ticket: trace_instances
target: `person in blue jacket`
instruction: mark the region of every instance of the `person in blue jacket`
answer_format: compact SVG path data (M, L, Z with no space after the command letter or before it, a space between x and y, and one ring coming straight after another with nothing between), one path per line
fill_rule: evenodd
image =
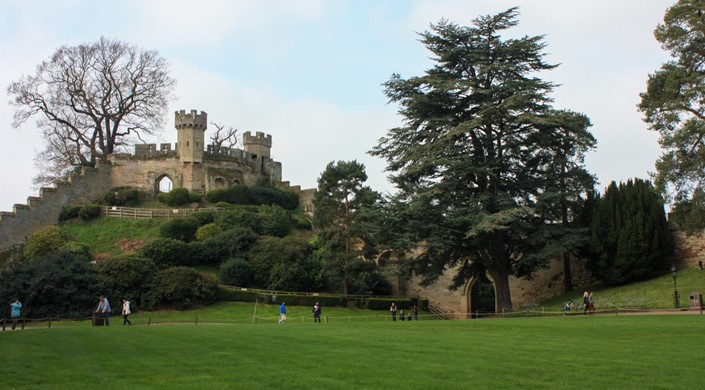
M285 323L286 319L286 311L285 302L282 302L280 306L280 316L279 323L281 324Z
M18 321L21 316L21 311L22 305L17 297L16 299L15 297L14 302L10 304L11 308L12 328L12 330L15 330Z

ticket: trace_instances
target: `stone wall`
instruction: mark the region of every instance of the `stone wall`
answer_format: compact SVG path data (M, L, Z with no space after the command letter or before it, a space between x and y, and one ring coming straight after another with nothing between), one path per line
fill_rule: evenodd
M520 279L510 276L509 281L513 309L517 309L564 293L564 276L562 260L555 260L550 263L548 268L537 272L532 280ZM420 285L421 277L413 276L406 284L406 291L409 296L426 298L431 302L461 316L467 316L472 306L470 299L472 287L475 281L469 281L464 288L460 288L456 290L449 290L455 270L453 269L445 272L433 285L424 287ZM590 273L585 268L586 262L581 259L571 259L571 269L573 277L573 283L576 288L589 285L592 280Z
M94 202L102 197L112 187L111 176L111 166L99 165L95 168L83 168L80 174L71 175L66 182L56 183L54 188L41 188L38 197L29 197L27 204L15 204L12 212L0 212L0 251L6 250L23 242L30 234L44 226L56 224L63 207L74 205L81 205Z

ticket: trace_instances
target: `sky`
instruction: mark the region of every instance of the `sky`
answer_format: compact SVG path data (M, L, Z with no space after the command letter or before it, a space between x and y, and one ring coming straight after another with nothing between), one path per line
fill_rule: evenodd
M40 194L31 181L37 173L33 156L44 148L33 118L19 128L12 128L13 109L6 91L8 84L32 73L59 48L98 41L101 36L121 40L147 50L155 50L170 63L170 75L177 80L176 99L165 114L165 129L150 143L176 142L173 111L194 109L207 112L209 122L239 129L239 133L260 131L273 136L272 158L283 165L283 179L303 188L316 188L316 180L329 162L357 160L365 165L370 187L385 194L395 190L387 178L385 161L367 154L390 129L403 124L395 105L388 102L381 85L396 73L405 78L421 75L434 64L418 35L443 18L461 25L471 25L474 19L519 6L519 25L508 31L508 37L544 35L546 60L561 66L537 76L560 85L553 91L554 107L583 113L591 119L598 146L586 156L586 166L599 180L598 189L603 190L610 182L647 177L660 153L657 134L647 128L637 107L648 77L669 59L653 36L653 31L675 0L594 0L590 1L532 0L203 0L196 2L177 0L123 0L107 2L88 0L0 0L0 205L0 211L12 211L13 204L25 204L28 197Z

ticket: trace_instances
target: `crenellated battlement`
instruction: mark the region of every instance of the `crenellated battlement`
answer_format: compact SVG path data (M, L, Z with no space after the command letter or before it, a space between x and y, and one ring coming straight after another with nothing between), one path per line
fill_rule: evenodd
M207 126L207 113L203 111L199 114L197 110L192 110L187 114L185 110L175 111L175 126L177 129L188 128L194 128L206 130Z
M257 145L264 146L270 148L272 147L272 136L268 134L265 135L263 132L256 132L255 136L252 136L252 132L248 131L243 134L243 145L247 147L249 145Z
M243 142L244 150L252 155L264 158L270 158L270 152L272 144L272 136L268 134L266 135L262 132L257 132L253 137L251 132L248 131L243 134Z

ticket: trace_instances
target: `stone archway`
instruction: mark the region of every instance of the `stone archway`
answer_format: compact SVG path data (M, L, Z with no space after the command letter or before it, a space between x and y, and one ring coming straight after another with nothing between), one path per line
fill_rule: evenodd
M217 177L214 181L214 188L217 189L223 189L227 188L227 183L225 179L221 177Z
M493 281L484 273L481 277L473 277L466 286L465 293L467 300L467 306L468 318L482 318L496 313L496 293Z
M167 174L163 174L157 178L155 182L155 186L154 190L155 196L163 192L170 192L174 188L174 184L172 179Z

